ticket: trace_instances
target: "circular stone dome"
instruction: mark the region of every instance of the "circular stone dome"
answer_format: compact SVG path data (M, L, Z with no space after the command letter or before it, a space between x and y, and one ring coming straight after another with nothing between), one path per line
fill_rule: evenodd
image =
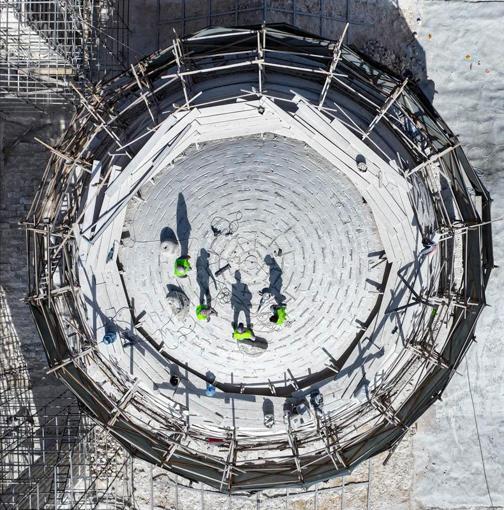
M246 385L264 385L269 380L283 387L287 367L299 376L323 369L328 357L322 348L330 346L333 355L343 353L370 315L377 298L375 282L382 282L385 264L373 266L368 262L384 252L371 211L349 179L315 151L299 141L268 134L208 142L189 152L171 167L164 168L153 181L140 188L141 202L129 202L124 225L132 242L120 248L118 256L124 270L123 278L126 291L138 310L149 310L141 325L157 343L164 342L171 354L202 374L209 370L222 382L238 381ZM159 247L160 232L165 229L177 231L182 251L189 253L195 269L184 279L174 278L172 266L176 257L164 257ZM233 324L240 320L252 324L254 333L267 342L267 349L246 349L232 338ZM171 317L166 298L169 287L178 286L189 299L192 309L189 318ZM270 321L271 307L282 303L287 305L288 322L280 326ZM217 313L209 322L198 320L193 309L200 303L209 303ZM260 361L252 364L248 356L252 353L262 356ZM218 275L214 274L227 265L227 270Z
M75 119L49 161L43 184L26 221L31 264L29 299L52 370L74 392L86 410L132 453L177 474L223 491L246 492L289 486L307 486L345 472L370 456L395 446L418 417L439 398L472 341L492 263L489 196L453 134L415 86L337 41L327 41L282 25L244 28L211 28L180 40L82 97Z

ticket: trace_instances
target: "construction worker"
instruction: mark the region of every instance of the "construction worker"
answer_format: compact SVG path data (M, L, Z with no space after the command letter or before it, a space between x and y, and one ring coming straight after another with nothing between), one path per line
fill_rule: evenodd
M176 277L181 278L185 278L188 274L191 269L191 265L189 261L190 255L186 255L176 259L174 267L174 273Z
M420 257L425 256L432 254L436 252L441 238L441 233L435 232L431 239L425 238L421 241L424 247L420 252L418 256Z
M273 314L270 318L270 321L280 326L280 325L284 324L287 319L286 307L287 306L283 304L281 305L273 305L271 306L271 310Z
M103 338L103 342L106 344L110 344L114 343L117 338L117 332L113 330L107 330Z
M196 307L196 316L198 320L203 320L210 321L211 314L212 315L218 315L216 311L216 310L211 307L206 305L201 304Z
M310 402L312 406L317 414L322 415L323 413L323 407L324 403L323 396L318 389L316 389L310 393Z
M245 328L244 324L243 323L239 323L237 327L234 328L233 335L232 334L233 338L234 339L238 341L247 340L255 341L255 336L253 333L252 329L248 328Z
M215 395L216 391L216 390L215 386L207 382L206 387L205 393L207 397L212 397Z

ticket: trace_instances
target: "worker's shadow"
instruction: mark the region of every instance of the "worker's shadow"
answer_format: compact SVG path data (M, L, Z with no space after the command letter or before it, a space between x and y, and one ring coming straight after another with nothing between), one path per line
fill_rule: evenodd
M235 271L235 282L232 286L231 299L231 304L233 311L233 327L236 327L239 322L239 317L242 312L244 313L247 327L251 328L251 320L252 294L248 286L241 281L241 275L240 271Z
M286 298L282 293L283 277L283 272L282 270L276 261L275 258L270 255L266 255L264 260L269 270L269 286L264 288L260 291L260 295L263 296L269 295L273 297L277 305L283 304Z
M212 280L216 290L217 288L217 283L209 265L209 254L206 249L202 248L196 262L197 276L196 276L200 291L199 303L202 305L211 306L210 278Z
M176 219L177 223L177 235L180 246L181 251L179 256L183 257L188 255L189 247L189 242L191 231L191 226L188 217L187 208L184 196L181 192L178 195Z

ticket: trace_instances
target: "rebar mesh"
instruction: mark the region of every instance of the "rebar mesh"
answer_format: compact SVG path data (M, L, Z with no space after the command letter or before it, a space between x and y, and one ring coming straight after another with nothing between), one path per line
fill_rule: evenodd
M38 508L63 508L82 509L95 508L98 501L103 509L120 509L129 507L131 498L130 467L131 459L103 428L98 427L82 413L73 396L66 392L36 407L29 390L25 390L23 405L19 406L20 392L4 391L0 403L0 504L4 509Z
M49 105L67 105L74 96L70 84L81 87L89 81L95 81L122 69L127 65L127 22L128 2L121 0L5 0L0 3L0 108L10 112L29 109L41 109Z

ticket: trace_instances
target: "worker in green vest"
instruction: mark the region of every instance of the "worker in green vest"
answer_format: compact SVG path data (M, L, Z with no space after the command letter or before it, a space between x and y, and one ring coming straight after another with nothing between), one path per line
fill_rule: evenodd
M189 261L189 255L185 255L176 259L174 267L174 273L176 277L181 278L185 278L188 274L191 269L191 265Z
M196 307L196 316L198 320L203 320L210 321L211 314L212 315L218 315L216 311L216 310L211 307L206 305L201 304Z
M281 305L275 305L271 306L271 310L273 314L270 318L270 321L280 326L280 325L284 324L287 319L286 307L285 303Z
M233 338L234 339L238 341L247 340L255 341L255 336L250 328L246 328L243 324L244 323L240 323L234 328L233 335L232 334Z

